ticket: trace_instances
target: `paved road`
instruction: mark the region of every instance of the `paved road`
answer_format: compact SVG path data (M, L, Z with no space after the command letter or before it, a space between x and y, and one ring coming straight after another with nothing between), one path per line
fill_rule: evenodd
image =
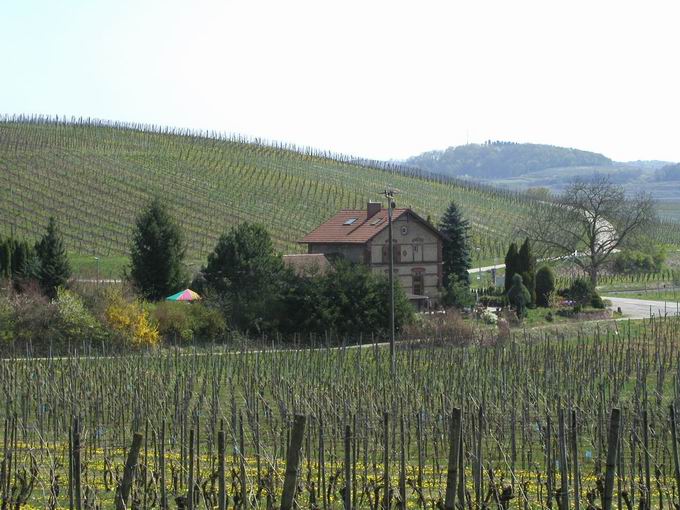
M611 301L613 311L620 307L625 318L637 319L649 318L651 314L656 317L666 315L670 316L680 314L680 304L673 302L656 301L627 298L618 296L601 296L605 299Z
M481 267L475 267L468 270L469 273L471 274L490 271L493 269L502 269L506 267L504 263L494 265ZM576 256L584 256L588 254L585 252L574 252L574 254L558 257L554 257L546 259L538 259L537 262L552 261L557 261L572 258ZM617 253L621 251L618 249L614 249L611 253Z
M500 269L505 268L505 264L496 264L498 265L480 267L472 268L467 271L471 274L490 271L493 269Z

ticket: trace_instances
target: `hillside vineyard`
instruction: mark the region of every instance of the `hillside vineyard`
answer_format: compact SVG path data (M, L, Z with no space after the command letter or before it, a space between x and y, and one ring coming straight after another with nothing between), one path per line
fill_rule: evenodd
M436 221L451 201L455 201L471 222L473 241L481 257L502 256L515 226L542 205L519 194L474 185L384 163L359 161L353 158L281 145L143 126L133 126L91 121L59 122L36 118L7 118L0 122L0 213L5 219L0 226L0 232L35 239L51 215L58 217L70 252L111 256L126 253L134 217L151 196L162 196L185 231L191 257L203 256L211 250L221 232L243 220L265 224L281 252L300 252L305 249L297 243L304 235L342 208L360 209L388 184L401 190L398 203Z

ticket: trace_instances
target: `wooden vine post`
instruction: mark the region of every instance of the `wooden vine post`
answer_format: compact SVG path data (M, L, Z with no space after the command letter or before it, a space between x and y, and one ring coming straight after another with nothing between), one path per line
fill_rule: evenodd
M449 438L450 447L449 453L445 502L444 506L445 510L454 510L455 506L455 501L457 489L459 460L462 431L462 414L460 408L454 408L451 419L451 432ZM461 505L464 506L464 502L461 501Z
M300 462L300 454L304 436L306 417L303 415L296 415L294 419L293 429L287 453L286 466L283 489L281 500L281 510L292 510L294 501Z
M226 503L225 470L225 452L226 448L225 441L225 433L223 429L218 432L218 499L218 510L226 510Z
M571 409L571 446L572 454L573 476L574 504L574 510L580 510L580 476L578 454L578 441L577 418L576 409Z
M345 481L344 504L346 510L352 510L352 477L351 470L352 466L351 453L351 445L352 433L350 424L345 426L344 445L344 471Z
M674 466L674 473L678 498L680 498L680 460L678 452L677 437L677 423L675 409L674 404L670 404L670 409L671 429L673 446L672 450Z
M560 491L560 510L569 510L569 485L567 460L566 431L564 409L559 409L558 436L559 444L560 466L560 480L561 484Z
M160 510L167 510L168 507L167 494L165 471L165 438L166 424L164 419L161 426L159 446L159 467L160 501Z
M614 485L614 480L617 461L621 420L621 414L619 408L613 408L611 413L608 437L606 464L605 481L603 499L603 510L611 510L612 506L612 500Z
M134 433L132 445L127 457L124 469L123 477L119 491L116 500L116 510L126 510L128 499L132 485L134 476L134 472L137 466L138 459L142 444L143 436L139 433Z
M74 492L74 501L76 510L81 510L82 506L81 475L82 470L81 465L81 444L80 419L76 417L73 423L73 436L72 443L73 463L72 461Z
M384 411L383 418L384 453L383 463L384 461L384 490L382 508L385 510L389 510L390 506L390 485L389 456L389 414Z

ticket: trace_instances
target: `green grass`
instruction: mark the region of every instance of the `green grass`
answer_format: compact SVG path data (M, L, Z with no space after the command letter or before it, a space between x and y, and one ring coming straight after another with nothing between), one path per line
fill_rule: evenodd
M562 327L568 324L577 325L593 321L602 322L606 322L612 319L591 319L586 316L590 313L602 312L603 311L587 307L582 310L586 317L585 319L566 316L559 314L557 309L539 308L527 309L527 315L519 326L523 328L552 327L551 326L559 327L562 333L568 329ZM548 320L547 317L550 311L552 314L552 320Z
M416 171L381 163L369 164L349 158L232 139L222 139L168 132L144 131L104 124L67 124L41 121L29 122L0 121L0 233L35 239L42 231L50 214L58 217L69 252L118 258L126 253L135 216L153 195L162 197L185 231L190 258L200 260L213 248L219 235L231 226L244 221L264 223L281 251L298 252L305 250L297 241L341 208L364 208L367 201L380 199L378 192L389 184L399 189L398 205L410 206L418 213L436 222L451 201L455 201L471 223L471 233L476 259L489 260L503 257L514 228L543 206L522 195L443 178L427 177Z
M121 279L125 271L129 266L129 257L122 255L99 256L91 255L84 255L76 253L69 253L68 256L71 266L72 274L79 278L86 279L96 279L98 275L100 279L108 280L111 279ZM185 262L190 274L194 273L205 263L205 261L194 258ZM99 258L98 263L95 257Z
M97 260L94 255L84 255L69 253L68 257L71 265L72 273L81 278L90 278L94 279L98 277L102 279L120 279L124 270L129 265L129 259L124 256L102 256Z
M566 317L561 316L556 313L556 310L552 310L544 308L527 309L527 315L521 323L521 327L530 328L540 326L558 325L567 322L571 322L571 320ZM552 312L553 321L550 321L546 318L549 312Z

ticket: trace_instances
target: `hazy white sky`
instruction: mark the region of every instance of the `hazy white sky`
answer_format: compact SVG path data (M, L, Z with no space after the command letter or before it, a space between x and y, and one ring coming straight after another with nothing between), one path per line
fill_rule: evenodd
M656 159L680 161L680 41L678 34L680 1L543 0L388 1L359 0L326 1L88 0L1 0L0 5L0 112L75 115L240 133L374 158L402 158L432 149L493 139L556 144L597 151L619 160Z

